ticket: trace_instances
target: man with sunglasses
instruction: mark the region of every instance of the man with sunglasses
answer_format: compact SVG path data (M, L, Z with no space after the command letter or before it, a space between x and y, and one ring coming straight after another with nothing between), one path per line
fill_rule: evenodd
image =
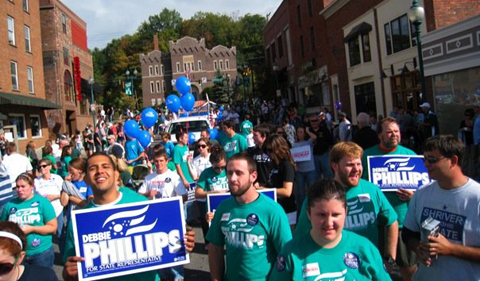
M411 200L404 224L402 239L409 248L417 252L417 257L420 262L419 267L414 277L415 281L430 280L480 280L480 184L464 175L461 168L461 164L465 149L461 141L454 136L439 135L427 139L424 145L425 166L431 179L436 180L419 189ZM440 222L438 234L426 230L423 224L428 217Z
M401 188L394 192L384 192L385 196L393 207L398 217L399 233L399 239L397 245L397 251L396 260L390 256L384 255L385 262L391 266L395 263L400 267L401 274L404 280L412 280L412 277L416 270L416 264L417 262L415 252L408 250L406 246L400 238L404 219L408 209L408 204L414 193L413 191ZM361 178L369 180L368 176L369 166L367 160L368 156L387 155L416 155L416 153L409 149L400 145L401 139L401 134L400 127L396 120L392 117L386 117L379 122L377 129L377 135L380 143L365 150L362 159L362 166L366 169Z

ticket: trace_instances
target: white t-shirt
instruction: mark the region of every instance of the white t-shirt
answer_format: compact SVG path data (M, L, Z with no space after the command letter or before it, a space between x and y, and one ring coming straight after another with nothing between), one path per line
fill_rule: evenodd
M177 173L170 170L168 170L162 174L158 174L155 172L149 175L144 179L143 183L139 189L137 193L145 194L152 190L157 190L156 198L169 198L177 196L181 196L187 194L185 187L182 181Z
M255 143L253 137L253 133L250 133L250 134L246 136L247 144L249 148L252 147L256 146L255 145Z
M11 181L12 187L16 187L16 179L20 174L28 171L32 171L32 169L33 169L29 160L27 157L17 153L14 153L10 155L5 155L3 159L3 163L5 167L6 168Z
M60 195L62 190L63 180L60 176L55 174L51 174L48 180L43 179L41 176L36 178L34 182L35 186L35 192L43 197L47 197L49 195ZM63 210L63 207L60 202L60 199L56 199L51 202L54 208L57 218Z
M440 233L446 237L451 243L480 248L480 184L470 178L466 184L453 190L447 190L440 188L436 181L422 187L417 191L412 199L409 203L409 208L403 226L415 232L421 232L421 240L427 240L426 234L422 232L421 224L429 216L441 222L440 227ZM480 263L472 262L452 256L438 256L438 259L433 259L433 266L427 267L421 263L414 277L415 281L424 280L480 280Z
M210 157L210 153L205 157L201 157L203 156L199 155L193 159L193 165L198 176L207 168L211 167L212 165L209 159Z
M341 141L346 141L351 140L352 136L351 135L351 123L346 118L344 122L343 120L339 125L339 136Z

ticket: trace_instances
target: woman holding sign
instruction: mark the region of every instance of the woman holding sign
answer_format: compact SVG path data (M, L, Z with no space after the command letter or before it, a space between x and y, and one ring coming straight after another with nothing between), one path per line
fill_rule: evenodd
M223 149L220 145L216 145L211 148L210 159L211 167L205 169L201 174L197 183L197 187L195 193L195 197L197 201L201 214L202 220L202 228L204 236L205 237L208 231L208 224L205 217L206 213L206 198L209 193L223 193L228 191L228 182L226 174L226 155Z
M26 255L24 263L31 265L39 265L52 268L54 260L54 251L52 245L52 235L57 231L57 222L55 212L53 207L49 200L33 192L34 186L34 180L32 175L28 173L21 173L16 180L16 187L17 197L6 203L3 209L0 220L5 221L17 222L21 227L27 238L27 242L25 246Z

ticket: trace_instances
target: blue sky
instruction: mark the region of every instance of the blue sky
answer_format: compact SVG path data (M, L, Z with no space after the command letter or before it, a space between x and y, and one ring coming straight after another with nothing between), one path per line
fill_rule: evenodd
M282 1L280 0L175 0L88 0L84 1L74 0L60 0L66 5L87 23L88 47L92 49L96 47L102 48L114 38L118 38L126 34L133 34L142 22L147 20L150 15L154 15L160 13L163 8L173 9L177 10L184 19L188 19L198 11L210 12L241 16L248 13L253 14L259 14L265 16L269 13L273 14Z

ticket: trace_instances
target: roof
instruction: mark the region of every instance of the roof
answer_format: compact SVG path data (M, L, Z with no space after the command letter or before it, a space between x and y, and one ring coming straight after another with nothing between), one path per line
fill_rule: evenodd
M41 98L19 94L15 94L0 92L0 105L17 105L33 107L38 107L44 109L59 109L62 107L59 105L51 102Z

